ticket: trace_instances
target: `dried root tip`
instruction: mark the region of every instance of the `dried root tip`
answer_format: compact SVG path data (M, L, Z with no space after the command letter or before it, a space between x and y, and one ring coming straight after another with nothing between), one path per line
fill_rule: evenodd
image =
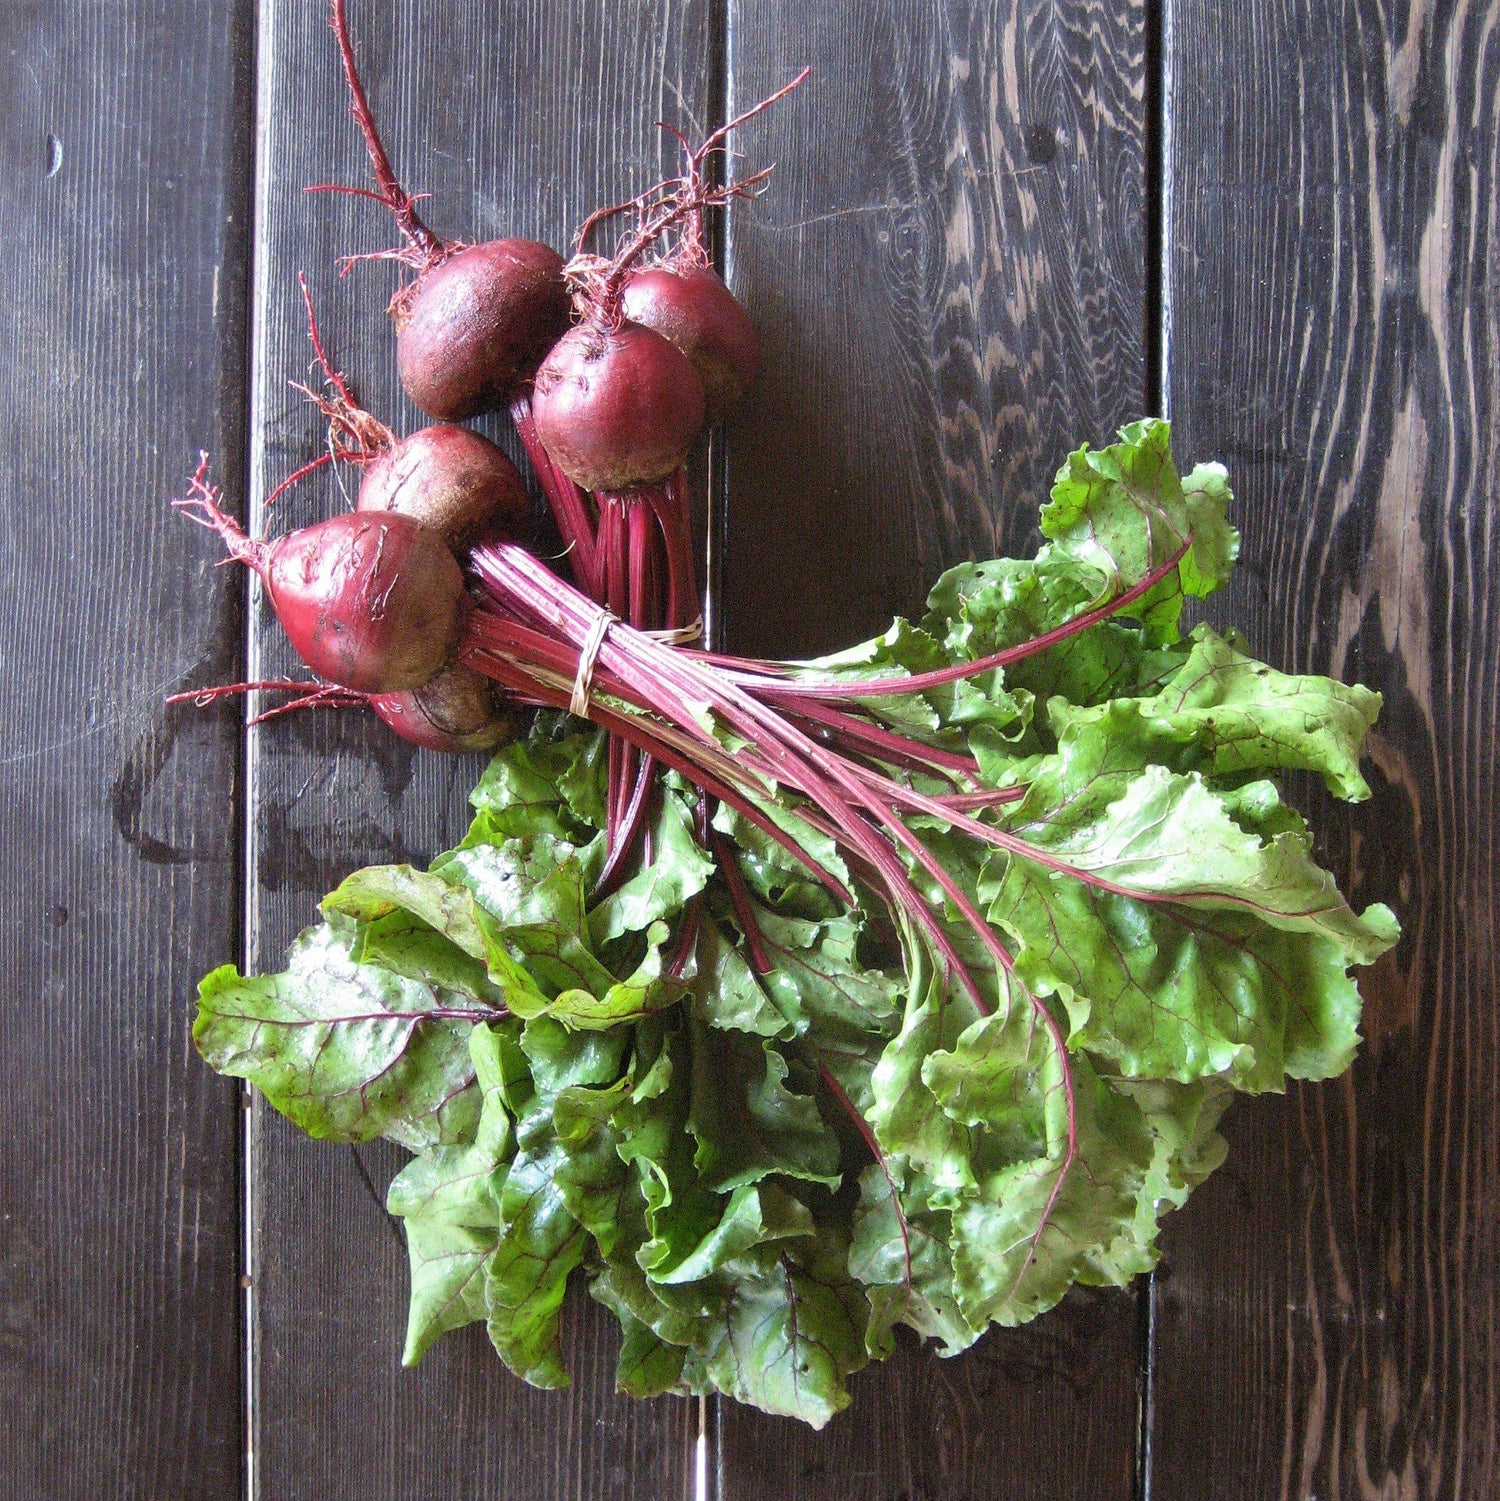
M201 709L227 698L247 695L253 692L296 694L295 698L264 710L248 719L247 725L254 726L288 713L315 707L363 707L368 701L367 695L315 680L307 681L276 679L229 684L186 690L169 695L165 701L168 705L189 702Z
M232 559L241 562L260 572L263 567L267 544L250 539L236 520L225 513L219 505L222 489L207 482L209 459L207 452L200 452L200 461L191 480L187 497L173 499L171 504L194 522L216 532L221 537Z
M637 226L625 237L613 256L609 258L580 249L564 267L564 277L579 315L605 331L616 331L622 322L621 286L629 271L657 246L667 231L712 207L722 206L737 198L755 198L773 170L769 166L734 184L690 189L686 179L672 179L641 196Z
M704 168L712 154L726 150L728 134L794 91L811 73L806 67L791 82L714 131L694 150L676 127L657 122L682 145L687 160L683 176L665 180L634 199L591 214L579 234L578 251L565 268L565 276L580 313L612 331L620 324L619 288L627 272L655 248L669 230L680 226L680 239L669 260L684 269L710 266L703 216L708 208L724 206L736 198L754 198L771 174L772 168L766 167L734 183L711 185L705 181ZM607 258L586 250L587 239L602 220L633 209L638 225L623 239L614 256Z
M406 243L405 250L388 252L372 257L348 258L351 264L354 260L376 258L397 259L422 271L452 250L426 225L414 209L416 199L405 191L396 176L382 142L358 73L346 13L345 0L332 0L331 24L334 31L351 97L351 110L364 140L378 191L359 189L334 189L372 198L390 210Z
M360 406L342 373L331 366L324 348L306 277L299 271L298 280L308 318L309 336L317 365L331 394L318 393L302 383L292 382L293 388L299 390L327 417L329 424L329 457L358 464L368 463L392 449L397 441L394 431ZM277 496L304 474L326 460L319 460L300 470L274 492Z

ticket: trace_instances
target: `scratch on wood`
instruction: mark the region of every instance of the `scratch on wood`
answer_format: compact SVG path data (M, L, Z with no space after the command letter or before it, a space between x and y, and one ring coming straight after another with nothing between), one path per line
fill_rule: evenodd
M845 207L817 214L785 224L767 224L763 226L766 231L779 234L792 233L816 225L871 213L889 212L893 214L912 211L921 206L914 202L896 202L885 201Z

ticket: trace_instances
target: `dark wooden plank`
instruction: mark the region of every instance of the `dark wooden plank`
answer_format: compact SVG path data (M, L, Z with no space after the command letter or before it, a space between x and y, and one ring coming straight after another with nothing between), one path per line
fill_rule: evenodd
M1152 1490L1155 1501L1260 1496L1489 1498L1497 1494L1497 1269L1500 1265L1495 916L1497 667L1495 498L1500 487L1500 193L1500 4L1386 6L1292 0L1245 9L1176 0L1170 25L1169 384L1181 452L1231 464L1246 542L1242 577L1225 612L1249 627L1252 645L1278 665L1354 676L1385 693L1370 804L1345 814L1302 786L1330 859L1361 901L1387 899L1404 919L1406 939L1366 982L1366 1047L1351 1077L1232 1113L1230 1162L1169 1229L1170 1275L1160 1279Z
M765 338L767 373L731 434L731 495L722 614L737 649L822 650L883 627L894 613L918 608L934 575L956 559L1025 547L1042 497L1067 446L1139 415L1143 400L1144 227L1143 223L1144 7L1138 0L1007 1L933 4L909 0L809 8L788 0L734 0L731 109L745 106L809 63L815 74L800 94L752 129L741 144L754 161L779 164L766 198L733 214L732 272Z
M732 214L730 274L764 336L766 375L730 435L721 592L725 639L739 651L803 653L842 646L917 608L936 573L955 560L1029 546L1036 505L1067 448L1139 414L1144 400L1145 227L1143 221L1144 11L1140 3L883 3L810 7L787 0L737 0L731 8L731 114L811 63L813 81L739 143L749 161L779 164L767 197ZM719 1411L725 1500L933 1495L1120 1498L1131 1493L1136 1423L1136 1306L1129 1293L1079 1295L1029 1329L991 1334L974 1353L948 1364L911 1349L854 1382L855 1406L820 1436L724 1405Z
M237 1090L201 1065L189 1039L195 978L234 953L238 936L237 729L233 719L166 708L166 692L234 675L241 630L240 589L166 505L202 446L235 474L242 468L251 106L250 4L154 0L108 5L52 2L0 6L0 250L9 278L0 343L6 390L0 409L0 708L0 1200L0 1493L13 1498L230 1497L242 1486Z
M381 1209L385 1185L404 1158L398 1150L336 1148L308 1141L277 1117L257 1112L253 1145L258 1379L255 1432L259 1493L278 1501L399 1496L677 1496L686 1487L696 1406L676 1398L643 1405L613 1394L615 1336L610 1318L581 1294L568 1307L565 1357L576 1380L570 1393L534 1393L502 1368L479 1328L445 1338L414 1372L399 1367L408 1282L402 1236ZM357 0L350 9L367 84L395 159L438 231L471 238L518 232L564 244L591 208L649 186L665 165L655 120L701 120L707 115L719 39L705 3L530 0L500 7L477 0L384 7ZM383 249L393 227L367 202L302 194L306 182L365 182L368 170L347 107L324 5L275 0L261 7L262 160L256 328L256 493L320 449L316 422L285 382L306 372L308 353L294 273L308 271L333 352L377 413L410 431L419 416L399 395L385 304L395 279L389 267L365 266L341 282L332 264L339 253ZM453 842L466 824L465 799L484 762L415 753L363 715L330 714L277 723L253 737L252 963L272 967L324 892L359 864L394 858L422 861ZM317 479L277 506L277 526L310 519L344 502ZM261 666L278 671L293 664L274 621L255 622Z

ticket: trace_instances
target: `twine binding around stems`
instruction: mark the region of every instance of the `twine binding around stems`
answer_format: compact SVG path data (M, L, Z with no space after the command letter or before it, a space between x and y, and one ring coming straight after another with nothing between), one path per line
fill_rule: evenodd
M579 659L569 703L569 712L579 718L587 717L590 703L593 672L606 636L611 627L619 622L619 617L604 607L599 609L580 648ZM669 645L686 645L699 640L703 633L703 622L700 616L685 626L673 629L644 631L640 634Z

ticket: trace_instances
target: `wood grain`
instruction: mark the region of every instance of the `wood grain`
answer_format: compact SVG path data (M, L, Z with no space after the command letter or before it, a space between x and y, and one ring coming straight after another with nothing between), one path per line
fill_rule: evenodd
M952 561L1030 546L1035 509L1067 449L1141 413L1144 396L1144 9L1139 3L881 3L808 8L785 0L735 0L731 7L730 114L745 107L811 63L813 80L739 141L745 164L778 163L767 196L730 214L730 277L763 334L767 370L729 437L727 511L721 529L720 608L726 643L748 653L814 653L847 644L920 607L928 584ZM1135 1297L1081 1293L1028 1329L992 1333L973 1353L948 1363L910 1347L854 1382L855 1406L820 1435L723 1403L719 1412L723 1501L946 1496L1105 1500L1130 1496L1135 1464L1137 1344Z
M242 469L251 99L249 4L133 0L118 4L9 4L0 11L0 238L8 285L0 336L0 830L0 1320L0 1494L14 1498L227 1497L242 1486L237 1089L200 1063L189 1040L196 977L234 954L238 929L237 728L231 720L164 706L168 691L235 676L242 619L238 581L214 570L197 534L167 508L203 447L233 474Z
M736 648L752 651L823 651L883 628L894 614L918 609L936 573L956 559L1028 547L1037 509L1066 450L1140 414L1144 391L1144 9L1138 0L952 3L894 0L808 9L789 0L739 0L732 6L731 109L743 108L810 63L814 75L799 93L744 133L746 163L778 163L766 197L731 215L731 273L763 335L767 370L730 437L728 526L722 612Z
M1328 856L1360 902L1384 898L1401 914L1405 940L1366 980L1366 1046L1352 1076L1233 1113L1230 1162L1169 1228L1170 1275L1160 1281L1153 1433L1152 1498L1488 1498L1497 1494L1500 1101L1497 1097L1496 947L1497 494L1500 489L1500 4L1325 5L1297 0L1233 10L1200 0L1175 0L1169 53L1168 374L1179 451L1230 463L1245 537L1243 576L1226 608L1274 664L1356 677L1384 692L1370 804L1346 813L1302 787Z
M257 1110L251 1143L258 1368L255 1429L258 1494L280 1501L408 1496L669 1497L684 1493L696 1406L676 1398L643 1405L614 1394L614 1321L581 1294L566 1309L565 1359L576 1381L570 1393L533 1392L502 1368L478 1328L446 1338L414 1372L399 1368L408 1280L402 1237L381 1208L385 1186L404 1158L396 1149L338 1148L309 1141L277 1116ZM656 119L699 125L709 112L720 40L708 5L657 0L527 0L500 8L475 0L384 7L358 0L349 6L365 80L395 163L438 232L469 238L524 233L565 247L588 211L647 187L665 168ZM320 450L318 423L285 382L307 372L308 350L294 273L307 271L332 352L377 414L408 431L421 419L399 395L386 304L395 280L391 268L371 264L340 281L334 258L388 246L393 228L370 203L302 192L307 182L365 183L368 169L348 109L323 5L271 0L261 6L261 145L256 317L256 495ZM416 753L362 713L318 713L272 724L252 737L250 963L270 969L323 894L355 866L393 858L425 862L466 827L466 797L484 761ZM277 504L277 529L327 514L344 501L320 476ZM254 622L257 671L279 671L294 665L276 623L262 612Z

